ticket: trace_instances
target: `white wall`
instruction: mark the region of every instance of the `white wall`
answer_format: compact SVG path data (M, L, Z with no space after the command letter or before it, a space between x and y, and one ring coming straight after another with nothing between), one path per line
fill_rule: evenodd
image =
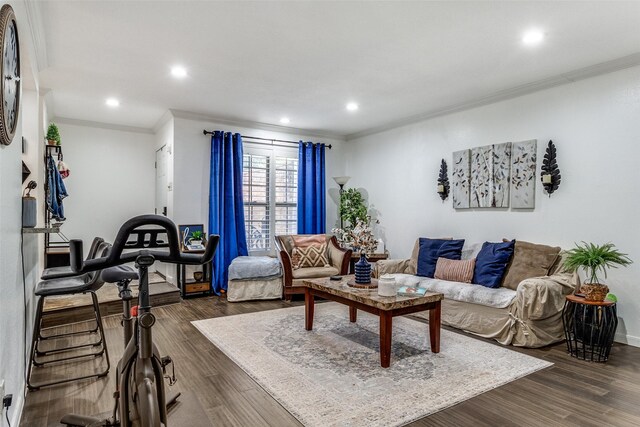
M39 249L42 245L42 236L25 236L23 248L21 247L22 159L29 159L29 154L35 157L42 147L38 147L40 131L39 117L42 105L34 75L33 46L24 2L9 1L15 11L20 35L20 50L23 80L22 87L23 99L21 103L16 132L11 146L0 146L0 290L2 294L0 298L0 381L5 380L5 393L13 395L13 402L9 412L9 418L13 426L18 425L24 403L25 389L24 379L27 339L30 335L34 316L33 307L33 290L40 272ZM27 155L23 156L21 140L23 135L28 139ZM36 169L31 177L40 183L42 173ZM0 426L7 426L5 411L1 411ZM22 264L21 253L24 253L24 270ZM23 282L23 270L26 278Z
M84 240L86 253L94 236L100 236L111 243L121 225L132 216L154 213L155 163L155 140L153 134L96 127L67 123L58 119L64 156L64 161L72 172L64 181L69 196L64 200L65 215L67 219L61 229L69 239L78 238Z
M169 218L173 218L173 155L174 133L174 119L169 111L163 117L157 128L154 139L154 149L156 152L164 146L168 150L166 170L166 186L162 189L155 189L159 184L155 179L154 174L154 206L156 203L156 191L163 191L166 193L167 215ZM154 264L156 271L163 275L169 283L176 283L175 278L175 266L171 264L161 263Z
M23 338L25 309L23 299L24 292L22 276L21 254L21 155L22 117L19 117L18 129L10 146L0 146L0 271L2 296L0 302L0 381L5 380L5 393L12 393L16 399L10 411L12 417L21 405L22 392L24 388L23 374L24 370L23 354L26 342ZM4 412L0 425L5 425Z
M640 273L640 232L637 224L640 208L640 66L614 73L573 83L514 99L410 125L347 142L347 173L354 177L351 185L367 188L370 200L378 209L392 258L409 257L414 240L420 236L456 236L472 241L499 240L506 237L570 248L574 242L613 242L636 262L631 267L612 271L606 283L618 297L620 322L617 339L640 346L640 300L638 284ZM551 138L557 147L562 180L559 190L550 197L543 195L541 185L537 185L535 211L521 211L488 209L454 210L450 199L442 203L436 192L436 181L441 157L445 158L450 168L452 151L495 143L538 139L538 161L540 165L547 143Z

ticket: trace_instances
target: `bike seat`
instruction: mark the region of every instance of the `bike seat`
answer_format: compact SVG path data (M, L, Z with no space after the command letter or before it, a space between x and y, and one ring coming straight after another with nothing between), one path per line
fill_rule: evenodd
M139 277L138 272L129 266L125 265L119 265L102 270L101 277L104 282L111 283L115 283L126 280L137 280Z

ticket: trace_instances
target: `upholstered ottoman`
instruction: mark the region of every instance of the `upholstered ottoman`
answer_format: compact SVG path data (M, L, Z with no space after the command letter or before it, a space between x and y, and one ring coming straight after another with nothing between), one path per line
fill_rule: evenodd
M282 297L282 272L280 263L278 259L269 257L241 256L233 260L229 268L229 276L227 294L227 301L234 302L254 300L278 299Z

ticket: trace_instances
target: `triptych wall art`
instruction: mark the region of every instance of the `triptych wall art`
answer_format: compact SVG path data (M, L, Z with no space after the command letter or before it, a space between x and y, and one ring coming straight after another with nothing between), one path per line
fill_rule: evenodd
M457 209L474 208L500 208L531 209L535 207L535 184L537 140L530 140L521 142L496 144L459 151L453 153L453 167L451 184L452 190L453 207Z

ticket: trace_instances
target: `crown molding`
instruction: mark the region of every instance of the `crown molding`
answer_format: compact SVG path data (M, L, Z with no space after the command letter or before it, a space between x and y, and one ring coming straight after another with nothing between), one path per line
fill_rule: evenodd
M131 126L121 125L99 122L76 119L55 116L51 121L58 123L65 124L87 127L89 127L126 132L138 133L142 134L155 135L153 129Z
M39 2L32 0L24 0L25 10L34 49L35 62L36 68L39 72L48 67L48 58L46 48L46 44L44 26Z
M346 135L346 140L348 141L394 129L400 127L417 123L438 117L455 113L514 98L562 85L622 70L640 65L640 52L623 57L582 68L558 75L496 92L490 95L478 98L471 101L455 104L442 108L396 120L383 125Z
M320 138L327 138L339 141L345 141L345 135L340 133L329 132L282 126L252 121L212 116L204 114L180 110L170 109L170 113L176 118L205 121L234 126L238 126L277 132L298 136L306 136Z
M173 118L174 118L174 116L171 110L167 110L158 120L154 125L152 128L153 134L157 134L160 129L169 121Z

